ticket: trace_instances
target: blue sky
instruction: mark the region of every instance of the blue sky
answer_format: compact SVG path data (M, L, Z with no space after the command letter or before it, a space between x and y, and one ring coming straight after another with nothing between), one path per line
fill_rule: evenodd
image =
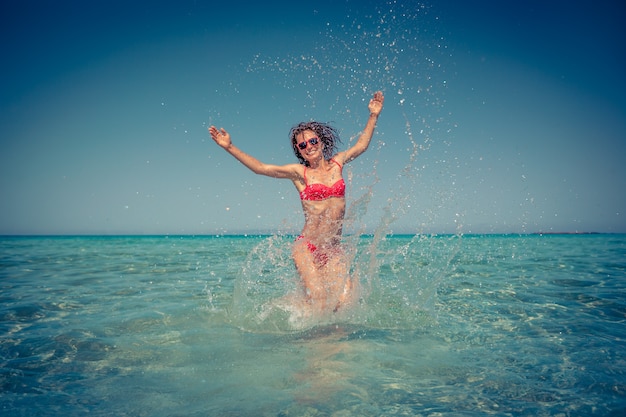
M370 151L345 168L354 230L401 232L467 233L563 231L626 232L626 76L626 5L611 1L531 1L515 3L488 1L336 1L270 2L255 4L234 0L214 7L210 2L33 1L3 2L0 7L3 59L0 87L0 234L130 234L297 233L302 223L299 198L291 182L255 176L211 142L206 130L211 123L229 130L237 146L269 163L294 163L287 136L290 126L311 118L336 124L346 147L363 127L367 116L367 102L374 90L384 90L386 101Z

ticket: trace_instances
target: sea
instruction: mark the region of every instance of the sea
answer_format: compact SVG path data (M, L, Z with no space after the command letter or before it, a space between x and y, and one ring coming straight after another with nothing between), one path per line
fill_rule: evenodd
M292 300L301 287L290 257L293 236L54 236L0 237L0 416L25 416L457 416L626 416L626 234L420 235L345 236L353 276L358 277L356 302L324 317L307 316Z

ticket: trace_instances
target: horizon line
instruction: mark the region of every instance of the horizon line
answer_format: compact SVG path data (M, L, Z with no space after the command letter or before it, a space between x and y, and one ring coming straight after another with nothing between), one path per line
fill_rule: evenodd
M256 233L151 233L149 234L137 233L50 233L0 234L0 238L22 237L27 238L47 237L51 238L76 237L157 237L166 238L189 237L223 238L230 237L248 237L252 238L259 237L284 236L297 236L299 233L273 233L260 232ZM521 236L586 235L611 235L626 234L626 232L582 232L578 231L570 232L482 232L460 233L445 232L439 233L423 233L415 232L393 233L386 233L384 237L401 237L422 235L427 236L510 236L514 235ZM365 233L357 234L347 233L343 236L355 236L370 237L375 236L375 233Z

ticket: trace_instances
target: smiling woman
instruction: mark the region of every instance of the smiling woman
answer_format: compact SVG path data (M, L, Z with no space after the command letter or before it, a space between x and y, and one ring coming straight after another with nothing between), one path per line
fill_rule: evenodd
M364 129L356 143L345 151L335 153L339 139L335 129L323 123L315 122L301 123L290 130L290 138L294 152L300 164L276 165L266 164L243 152L232 143L229 132L211 125L209 132L214 141L256 174L291 180L300 194L305 220L303 230L294 243L292 256L304 287L305 306L317 314L333 311L350 302L354 293L355 277L349 277L348 263L341 247L341 239L345 208L345 183L342 176L343 165L353 160L367 150L373 135L378 117L382 109L384 98L382 92L376 92L368 105L370 116Z

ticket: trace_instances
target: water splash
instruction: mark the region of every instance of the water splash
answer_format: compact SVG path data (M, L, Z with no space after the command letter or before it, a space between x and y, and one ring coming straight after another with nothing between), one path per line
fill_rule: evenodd
M231 322L248 331L279 333L298 331L331 324L350 325L384 329L413 329L432 324L436 318L436 291L450 271L452 259L458 253L460 238L456 235L433 236L426 235L387 236L384 232L389 225L383 221L374 235L349 235L343 241L351 268L351 274L358 282L354 289L357 301L335 313L313 316L306 307L300 280L291 259L292 236L271 236L260 241L250 253L235 284Z

